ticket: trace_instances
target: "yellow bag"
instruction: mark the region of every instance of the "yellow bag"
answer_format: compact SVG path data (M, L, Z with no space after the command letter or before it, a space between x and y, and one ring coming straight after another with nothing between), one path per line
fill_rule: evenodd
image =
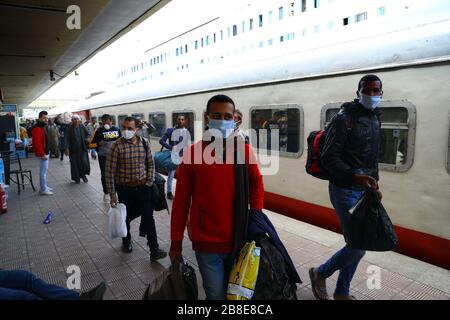
M256 246L255 241L247 242L241 250L238 258L234 265L230 275L228 286L227 295L227 300L250 300L253 295L258 275L260 256L260 248Z

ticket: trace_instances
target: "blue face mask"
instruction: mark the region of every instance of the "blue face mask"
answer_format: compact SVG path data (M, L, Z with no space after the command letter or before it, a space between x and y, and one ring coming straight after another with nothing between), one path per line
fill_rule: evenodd
M208 124L209 129L216 129L220 131L225 139L229 137L232 134L236 127L236 123L232 120L222 120L210 119L209 122L209 126Z
M381 96L370 96L360 93L359 97L359 101L366 109L373 110L378 107L381 101Z

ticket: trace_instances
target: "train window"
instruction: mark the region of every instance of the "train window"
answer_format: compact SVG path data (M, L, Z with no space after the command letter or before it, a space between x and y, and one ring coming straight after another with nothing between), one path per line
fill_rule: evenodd
M360 13L355 16L355 22L360 22L366 20L367 20L367 12L362 12L364 13Z
M143 113L133 113L131 116L137 119L144 120L145 120L144 115Z
M123 122L123 120L127 117L129 116L127 115L118 115L118 124L119 128L122 128Z
M407 101L382 101L380 107L382 112L381 119L381 142L379 160L379 168L388 171L402 172L406 171L412 166L414 154L415 135L416 123L416 109L414 105ZM336 114L339 110L341 103L331 103L324 106L322 110L321 120L321 128L324 128Z
M166 130L166 115L163 113L150 113L149 116L149 124L153 126L155 129L150 131L150 136L155 137L162 137Z
M262 149L266 150L272 148L272 129L278 129L279 137L279 147L280 155L299 158L303 151L303 109L297 105L288 104L286 105L274 105L266 107L255 107L251 108L250 127L256 131L256 136L251 139L251 143L257 150ZM267 129L264 131L260 130Z
M115 115L111 115L112 123L114 125L116 125L116 116Z
M183 115L186 117L187 121L187 128L191 136L191 142L195 141L194 140L194 131L195 117L194 112L190 111L177 111L172 113L172 125L173 127L176 125L178 116Z

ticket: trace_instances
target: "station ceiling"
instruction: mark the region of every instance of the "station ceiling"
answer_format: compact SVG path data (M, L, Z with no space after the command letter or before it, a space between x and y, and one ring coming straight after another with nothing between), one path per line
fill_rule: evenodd
M63 77L73 71L97 52L102 49L146 19L169 2L170 0L23 0L0 0L0 86L4 99L3 103L17 104L21 108L25 107L56 83ZM79 6L80 17L80 29L69 29L67 23L71 26L76 25L76 11L67 9L73 5ZM54 71L54 82L50 78L50 70Z

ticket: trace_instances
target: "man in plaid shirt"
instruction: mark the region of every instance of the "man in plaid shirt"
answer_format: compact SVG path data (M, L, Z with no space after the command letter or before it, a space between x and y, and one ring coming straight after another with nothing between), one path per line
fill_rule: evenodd
M127 236L122 239L123 242L122 251L127 253L132 252L132 248L130 230L130 222L141 215L140 236L147 236L148 243L151 254L151 260L154 261L166 257L167 253L160 249L157 240L157 236L153 214L152 195L151 188L155 176L154 163L150 148L149 141L136 135L136 119L132 117L126 117L123 122L122 138L118 139L113 145L107 156L105 172L106 187L107 191L110 195L110 201L111 207L116 207L118 202L125 204L127 211L126 223L127 227ZM116 191L118 196L117 200Z

